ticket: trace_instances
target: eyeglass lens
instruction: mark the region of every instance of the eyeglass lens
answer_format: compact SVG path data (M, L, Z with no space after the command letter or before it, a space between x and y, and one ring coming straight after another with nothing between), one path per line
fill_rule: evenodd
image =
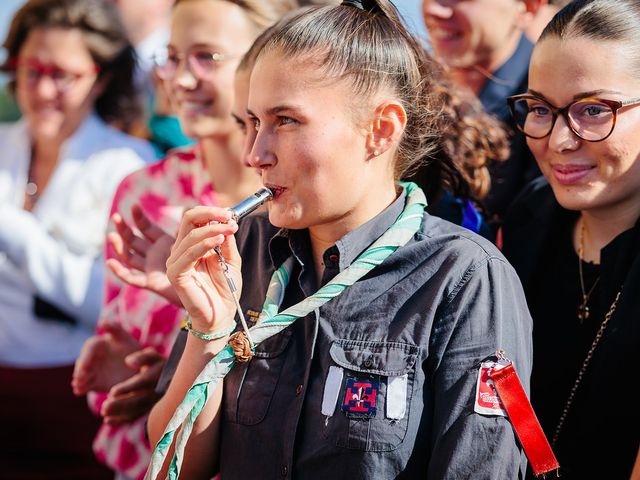
M50 78L54 83L57 89L62 90L67 90L77 80L85 74L82 74L68 71L54 65L45 64L35 61L26 61L18 63L17 74L26 80L29 86L34 86L44 77Z
M215 71L218 63L223 60L223 56L219 53L203 50L196 50L188 53L186 59L188 67L192 74L198 78L205 79L210 77ZM179 66L184 56L168 50L159 52L153 57L156 65L156 70L159 76L164 79L170 79L174 77Z

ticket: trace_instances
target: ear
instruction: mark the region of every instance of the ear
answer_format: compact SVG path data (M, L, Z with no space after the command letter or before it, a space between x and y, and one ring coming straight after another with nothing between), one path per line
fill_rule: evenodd
M98 77L93 85L91 90L91 94L94 100L98 99L105 91L111 79L111 72L106 74Z
M376 157L389 150L397 145L404 131L407 121L407 115L405 110L401 103L397 101L388 101L376 107L374 117L370 124L367 142L368 158Z

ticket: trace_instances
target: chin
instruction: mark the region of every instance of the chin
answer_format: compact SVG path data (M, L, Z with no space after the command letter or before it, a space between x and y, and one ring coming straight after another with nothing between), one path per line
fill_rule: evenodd
M37 122L35 123L30 123L30 128L33 136L35 136L41 139L54 139L59 138L62 132L62 124L57 122L48 122L45 124Z
M294 217L286 211L284 211L278 208L272 208L274 207L268 203L268 208L269 222L274 226L279 228L296 229L303 229L308 227L309 225L300 218L298 217Z
M558 185L553 187L554 194L558 202L564 209L576 211L587 210L594 207L595 200L593 192L581 192Z

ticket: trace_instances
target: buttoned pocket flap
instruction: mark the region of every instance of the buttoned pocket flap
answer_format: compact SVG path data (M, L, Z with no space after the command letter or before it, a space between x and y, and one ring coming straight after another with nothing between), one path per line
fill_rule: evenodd
M342 367L350 370L364 373L381 375L389 377L398 377L406 374L413 368L417 358L419 350L419 346L397 342L343 340L334 340L330 348L330 354L334 362Z

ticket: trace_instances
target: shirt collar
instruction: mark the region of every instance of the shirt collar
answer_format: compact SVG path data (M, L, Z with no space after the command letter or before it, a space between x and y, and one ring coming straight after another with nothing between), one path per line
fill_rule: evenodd
M325 265L338 262L339 271L343 271L363 252L387 230L396 220L403 210L406 202L406 190L403 189L399 196L384 210L372 219L354 230L348 233L338 240L335 245L324 251ZM310 251L308 230L295 230L281 229L271 240L269 248L274 267L278 268L289 256L294 255L301 265L310 261ZM337 260L329 259L335 255L339 256Z
M485 109L491 113L498 115L503 120L509 120L509 114L506 99L508 96L524 92L518 90L526 87L528 72L529 62L533 49L533 44L527 39L525 35L521 35L517 48L510 58L491 75L497 80L489 79L479 94L479 98Z
M104 135L104 131L107 126L99 116L95 113L91 111L72 135L63 143L60 154L60 158L77 159L87 159L96 149L96 141L100 136Z

